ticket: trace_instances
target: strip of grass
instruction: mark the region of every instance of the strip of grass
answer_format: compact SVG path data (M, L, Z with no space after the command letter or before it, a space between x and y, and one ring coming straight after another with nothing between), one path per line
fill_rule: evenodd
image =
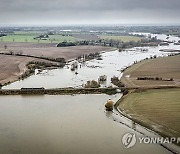
M134 120L146 126L148 126L158 132L162 135L167 136L179 137L180 135L180 102L179 104L180 96L180 88L175 88L171 89L155 89L147 90L143 92L135 92L130 94L121 101L119 107L122 110L124 110L126 114L130 115Z

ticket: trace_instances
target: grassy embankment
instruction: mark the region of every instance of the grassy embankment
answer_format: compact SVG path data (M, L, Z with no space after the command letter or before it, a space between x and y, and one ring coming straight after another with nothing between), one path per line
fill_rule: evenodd
M171 136L176 137L180 137L180 102L179 104L180 97L179 93L180 93L179 83L180 79L180 56L174 56L172 57L167 57L148 60L143 61L134 65L126 70L125 71L123 76L121 80L127 87L133 88L134 86L139 89L129 91L128 95L123 96L121 100L117 102L116 107L123 112L123 114L138 123L157 132L161 135L165 137L169 137ZM173 78L173 81L151 81L147 80L139 81L136 78L140 76L161 77L167 79L171 77ZM168 88L169 84L170 85L175 88ZM162 89L149 89L157 87ZM147 90L142 90L143 87ZM168 84L166 83L171 82Z

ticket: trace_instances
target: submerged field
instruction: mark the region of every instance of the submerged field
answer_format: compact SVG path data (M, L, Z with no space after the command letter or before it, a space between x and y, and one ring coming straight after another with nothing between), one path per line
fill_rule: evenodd
M122 110L127 114L131 116L134 119L144 125L154 129L164 135L178 137L180 136L180 102L179 104L180 96L180 90L179 88L177 89L162 89L156 90L158 89L149 90L142 92L135 92L130 94L121 101L119 106L120 110Z

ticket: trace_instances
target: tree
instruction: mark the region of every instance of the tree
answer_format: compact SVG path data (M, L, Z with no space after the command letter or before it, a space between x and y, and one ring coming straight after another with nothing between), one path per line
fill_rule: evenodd
M7 49L7 45L4 45L4 49L6 50Z

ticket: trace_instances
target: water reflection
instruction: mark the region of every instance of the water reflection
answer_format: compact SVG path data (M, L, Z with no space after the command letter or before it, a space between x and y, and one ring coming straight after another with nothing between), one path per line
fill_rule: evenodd
M105 111L107 119L108 118L113 119L113 112L111 111Z

